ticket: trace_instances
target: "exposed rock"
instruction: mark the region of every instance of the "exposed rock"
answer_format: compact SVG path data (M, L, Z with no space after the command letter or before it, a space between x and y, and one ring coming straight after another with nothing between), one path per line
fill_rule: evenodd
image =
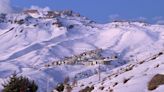
M160 74L156 74L150 81L148 84L148 90L155 90L158 86L163 85L164 85L164 75Z

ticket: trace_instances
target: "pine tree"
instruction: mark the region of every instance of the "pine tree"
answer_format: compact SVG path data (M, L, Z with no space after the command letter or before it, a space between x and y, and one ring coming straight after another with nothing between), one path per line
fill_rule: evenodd
M6 83L2 84L4 88L3 91L4 92L36 92L38 88L38 87L35 83L34 81L30 81L28 78L21 76L18 77L16 73L14 73L9 79Z

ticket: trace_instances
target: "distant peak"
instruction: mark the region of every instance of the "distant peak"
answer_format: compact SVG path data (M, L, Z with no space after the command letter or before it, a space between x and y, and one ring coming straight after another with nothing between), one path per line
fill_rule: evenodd
M78 17L76 16L80 17L80 14L76 13L71 10L63 10L59 11L55 10L47 10L33 9L26 9L28 10L24 10L23 13L30 15L35 15L33 14L38 15L43 15L43 17L53 18L54 17L63 16L61 15L70 16L74 16Z

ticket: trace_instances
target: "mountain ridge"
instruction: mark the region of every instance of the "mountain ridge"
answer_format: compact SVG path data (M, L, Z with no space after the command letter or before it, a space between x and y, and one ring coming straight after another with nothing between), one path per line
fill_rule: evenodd
M125 64L129 64L131 62L137 62L138 58L139 61L147 56L151 56L153 52L154 53L163 50L164 44L164 25L149 24L141 22L121 21L117 21L105 24L99 24L92 21L82 16L71 11L65 11L58 12L54 11L54 13L44 10L32 10L30 13L28 9L28 11L20 13L12 14L0 14L0 45L1 43L0 52L1 57L0 60L0 74L4 74L0 78L0 84L15 71L19 73L18 74L26 76L36 81L39 85L39 92L45 92L46 89L45 84L47 81L47 79L50 79L49 86L48 88L52 90L57 83L62 82L66 76L70 76L72 78L76 75L82 73L90 72L91 76L80 79L79 80L81 84L82 80L89 79L96 76L95 72L99 65L88 66L82 65L65 65L57 66L45 67L45 64L68 57L80 54L92 50L99 49L103 49L103 53L105 53L105 56L109 56L114 53L117 53L120 59L115 61L110 65L101 65L103 74L111 71L117 67L118 68ZM76 87L74 92L77 92ZM117 92L122 92L118 90ZM131 92L130 90L126 92ZM0 89L2 89L1 85Z

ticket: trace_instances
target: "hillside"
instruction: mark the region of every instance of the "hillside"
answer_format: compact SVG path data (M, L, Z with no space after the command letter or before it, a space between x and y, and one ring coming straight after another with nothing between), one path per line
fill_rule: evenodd
M146 60L161 52L163 52L164 48L164 25L149 24L141 22L119 21L106 24L99 24L94 22L90 20L85 17L71 11L56 11L34 10L27 10L21 13L13 14L0 14L0 57L0 83L2 83L15 71L20 75L26 76L35 81L39 86L39 92L45 92L48 87L49 91L53 89L57 83L62 82L67 75L71 78L78 76L79 85L72 90L76 92L85 87L80 87L80 84L85 84L85 86L89 85L94 84L95 88L93 91L96 92L99 87L104 86L105 88L100 91L105 91L109 92L109 89L113 89L116 92L122 92L123 89L127 92L137 92L134 90L141 90L138 92L148 92L146 84L152 76L158 73L163 74L163 54L153 60ZM99 49L103 50L99 53L102 57L111 57L112 55L116 55L117 59L112 61L109 65L100 64L102 75L102 80L98 82L96 71L100 65L96 64L94 65L72 64L68 64L54 65L53 63L57 61L65 59L65 57L70 58L74 56L80 57L82 53L93 51ZM123 70L133 64L134 69L123 73L122 74ZM123 86L122 81L127 78L131 80L124 85ZM163 86L160 86L155 92L162 92ZM90 59L97 60L97 58L93 58L87 57L82 61ZM118 82L118 85L111 87L115 82ZM142 64L138 63L144 60L146 61ZM153 68L158 64L160 65L157 68ZM113 76L112 74L117 75L119 76ZM111 78L107 79L109 75ZM66 58L66 62L68 61ZM88 82L92 82L91 84ZM0 89L2 89L1 85Z

